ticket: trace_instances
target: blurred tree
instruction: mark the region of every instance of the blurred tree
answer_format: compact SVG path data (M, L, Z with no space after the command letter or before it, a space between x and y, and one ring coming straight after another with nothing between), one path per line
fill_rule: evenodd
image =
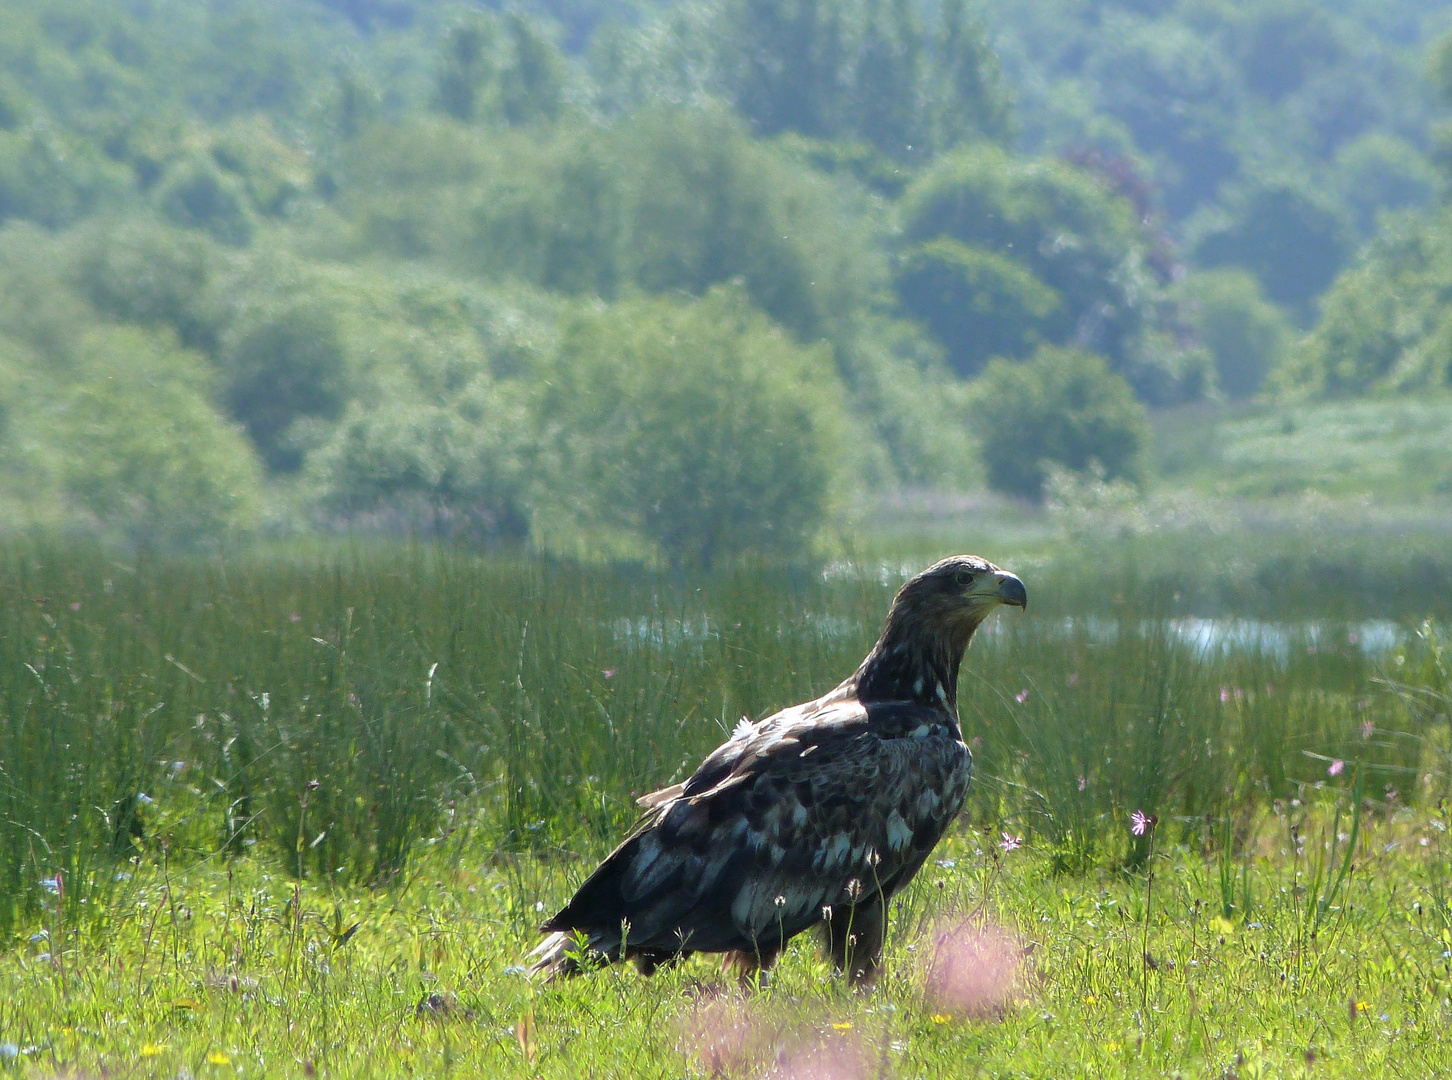
M834 466L844 439L841 389L825 348L801 349L754 310L740 291L724 287L691 304L640 298L579 317L569 328L541 388L536 412L560 474L552 484L586 520L629 530L656 547L673 566L709 566L749 552L791 554L802 551L825 522L837 478Z
M1224 270L1190 275L1176 286L1176 297L1191 328L1213 355L1219 389L1229 398L1239 400L1255 396L1268 374L1282 363L1292 342L1291 328L1283 313L1265 299L1257 280L1246 271Z
M1425 155L1405 139L1382 132L1371 132L1345 145L1338 152L1335 159L1336 177L1342 200L1352 213L1357 230L1364 239L1376 231L1379 215L1384 212L1427 207L1434 204L1441 185L1435 168Z
M1102 358L1079 351L1045 347L1028 362L993 361L974 382L973 414L989 485L996 490L1034 500L1041 500L1050 465L1056 465L1085 474L1096 462L1108 480L1123 478L1137 483L1142 477L1150 431L1144 408L1135 398L1127 382L1111 371Z
M506 123L516 125L555 120L561 113L566 76L563 60L554 45L544 37L537 25L516 10L505 16L505 33L508 44L508 59L499 72L499 94L500 110Z
M288 440L289 428L303 418L334 419L340 415L349 395L350 373L337 315L323 303L305 299L245 316L230 328L221 351L220 362L225 382L223 397L229 409L244 425L270 469L295 472L302 464L302 452Z
M1085 75L1101 108L1125 122L1137 145L1156 161L1169 209L1178 216L1214 194L1221 183L1235 173L1239 160L1231 139L1235 115L1242 107L1236 74L1215 40L1171 20L1156 20L1110 12L1097 32Z
M212 353L225 317L210 287L217 254L203 236L143 219L128 219L117 222L102 221L76 234L73 276L77 288L98 310L121 321L171 329L185 346Z
M439 106L445 112L459 121L470 122L489 114L491 103L488 96L494 92L498 73L497 53L499 49L497 20L477 16L450 29L444 39L436 78Z
M927 97L934 150L942 152L975 140L1007 141L1012 127L1008 98L1003 86L997 57L988 44L983 28L968 17L965 0L944 0L935 48L936 65L928 85Z
M519 388L480 377L443 402L423 400L413 386L392 386L378 401L354 402L329 439L308 459L308 482L323 509L354 522L366 515L405 530L487 540L524 540L529 534L528 482L533 433Z
M1338 396L1364 393L1374 390L1409 390L1444 387L1452 383L1452 318L1447 303L1452 294L1452 232L1445 210L1433 218L1393 220L1331 288L1321 303L1321 318L1276 383L1280 389Z
M1129 365L1160 289L1147 267L1147 247L1130 204L1089 173L1062 162L1017 160L1001 149L979 146L952 154L914 181L901 202L902 235L909 245L951 238L959 247L908 248L896 283L905 310L923 315L949 349L949 362L958 370L971 373L1000 346L1009 355L1023 355L1037 340L1100 349L1117 366Z
M1207 267L1242 266L1256 275L1268 296L1306 319L1311 315L1313 300L1331 283L1349 255L1348 226L1333 204L1296 181L1263 181L1242 187L1227 199L1228 211L1218 227L1206 230L1195 246L1196 259Z
M895 284L906 313L922 322L943 343L954 369L962 376L973 376L993 357L1023 358L1041 342L1048 319L1060 305L1060 296L1015 260L941 236L908 248L899 258Z
M450 29L445 37L436 77L438 105L446 114L465 122L497 122L517 126L557 119L563 106L566 71L558 50L542 33L538 25L518 11L510 11L502 22L491 14L477 13Z
M131 185L124 169L107 159L94 144L41 124L7 130L0 128L0 223L10 218L23 218L54 228L65 226L106 206L121 204Z
M814 138L860 140L893 160L922 159L934 151L975 139L1006 140L1009 132L1007 98L1000 85L998 65L980 27L968 15L963 0L948 0L939 11L937 26L925 29L911 0L859 0L845 4L808 0L727 0L716 23L680 27L685 32L709 36L712 73L704 78L707 88L723 94L761 136L791 132Z
M199 356L177 348L167 335L139 329L107 327L87 331L79 342L76 360L81 376L68 387L63 439L65 488L73 500L103 531L141 545L185 546L253 530L260 524L261 496L259 469L246 440L210 405L205 368Z
M719 45L728 91L735 107L748 119L754 131L765 136L791 130L808 136L829 136L837 131L844 105L842 98L847 59L840 5L817 0L728 0L722 11Z
M159 182L153 197L158 210L170 221L180 226L203 230L227 245L243 246L250 242L255 227L244 184L239 178L222 170L210 155L195 153L182 158L170 167Z
M1337 25L1323 7L1312 0L1258 0L1253 4L1221 8L1226 11L1231 53L1242 68L1249 89L1277 103L1304 85L1312 76L1335 68L1347 58Z

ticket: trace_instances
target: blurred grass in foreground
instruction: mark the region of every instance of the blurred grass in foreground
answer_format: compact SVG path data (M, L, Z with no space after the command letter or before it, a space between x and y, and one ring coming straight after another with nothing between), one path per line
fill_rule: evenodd
M756 716L825 691L853 669L874 638L898 578L878 572L739 571L693 582L635 570L539 560L485 559L439 548L355 547L318 558L118 562L95 548L13 547L0 556L0 939L20 934L50 899L44 883L62 873L71 917L102 920L133 858L179 867L256 852L276 871L321 882L390 884L422 849L470 843L487 852L599 853L634 816L633 795L684 776L742 715ZM1445 793L1448 783L1446 669L1412 631L1386 656L1371 657L1357 641L1359 622L1291 622L1237 648L1208 647L1175 622L1176 600L1113 561L1024 569L1032 606L993 620L967 657L959 707L978 762L969 810L973 822L1029 830L1065 869L1144 860L1148 850L1127 840L1123 816L1135 808L1159 814L1176 841L1212 843L1218 820L1325 783L1332 760L1360 762L1370 798L1394 805ZM1418 689L1397 694L1377 680L1387 675ZM1074 615L1080 595L1096 598L1086 614Z

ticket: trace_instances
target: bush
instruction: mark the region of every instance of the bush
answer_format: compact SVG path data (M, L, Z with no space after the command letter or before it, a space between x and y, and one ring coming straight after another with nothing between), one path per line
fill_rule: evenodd
M170 228L143 218L79 230L73 280L79 292L102 312L126 322L171 328L186 346L209 352L215 349L224 315L212 296L211 283L216 249L197 233Z
M1238 400L1252 397L1260 388L1268 373L1280 365L1291 343L1291 327L1281 311L1265 299L1255 278L1245 271L1226 270L1196 274L1185 279L1176 289L1183 313L1199 339L1213 354L1219 388L1227 397Z
M289 430L300 418L335 419L341 414L349 393L348 362L337 317L329 307L316 301L301 301L274 311L266 311L244 320L231 333L221 356L226 383L224 398L232 413L243 422L267 464L275 470L294 471L303 463L300 451L288 441Z
M530 437L528 412L515 387L480 377L447 403L427 403L406 389L368 407L354 403L329 440L308 459L308 475L321 507L354 522L366 516L383 525L485 539L526 539L531 522L526 499Z
M245 186L241 179L221 169L209 155L195 154L183 158L170 167L160 181L155 194L156 206L169 221L181 226L205 231L224 243L241 247L250 241L254 227Z
M817 534L828 514L842 434L841 389L825 347L801 349L754 310L738 290L727 288L692 304L641 298L582 315L567 330L537 405L540 424L560 470L559 491L586 521L629 530L657 548L672 566L709 566L747 552L791 555L801 551Z
M1113 373L1102 358L1079 351L1045 347L1030 360L1019 364L997 359L974 382L975 397L972 408L989 485L995 490L1040 501L1051 464L1077 472L1089 472L1096 463L1104 479L1140 480L1150 434L1146 413L1123 378Z
M1088 172L1060 162L1018 160L998 148L980 146L951 155L912 184L901 203L903 231L910 244L946 238L1003 260L990 266L975 255L970 277L960 248L954 289L989 288L991 300L1012 299L994 320L993 302L974 300L982 315L940 316L943 332L956 337L968 333L968 323L995 342L1021 343L1029 338L1063 346L1071 342L1102 352L1117 367L1128 362L1161 290L1146 268L1147 251L1133 208ZM941 280L948 267L941 249L934 249L939 272L898 277L899 295L906 311L933 312L942 307ZM987 347L974 348L968 355L981 356ZM908 255L921 261L926 252ZM1013 275L1005 264L1019 268Z
M169 336L134 328L98 328L83 335L77 351L82 378L69 390L64 425L65 487L72 500L103 530L136 544L189 545L257 527L261 506L260 471L246 439L211 406L202 358L178 348Z
M1257 276L1269 298L1306 316L1313 302L1332 282L1350 253L1349 230L1339 210L1323 197L1293 182L1269 182L1252 185L1229 195L1227 217L1216 227L1206 230L1194 247L1197 260L1207 267L1237 266L1248 270Z
M1041 328L1060 303L1058 295L1017 262L1003 256L966 245L950 238L938 238L909 248L899 259L895 281L905 312L923 323L944 344L950 364L960 375L973 376L993 357L1023 358L1041 343Z
M1275 382L1284 390L1339 396L1364 393L1373 389L1408 390L1445 386L1452 382L1452 322L1445 303L1452 280L1452 223L1445 212L1429 218L1408 218L1388 228L1365 250L1357 264L1342 274L1321 301L1321 319Z

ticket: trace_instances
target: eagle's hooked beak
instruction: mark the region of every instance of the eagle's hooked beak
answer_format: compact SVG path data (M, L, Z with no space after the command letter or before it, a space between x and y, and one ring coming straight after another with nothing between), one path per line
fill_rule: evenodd
M1026 610L1027 599L1026 590L1022 582L1017 576L1005 571L998 571L993 575L997 580L997 597L1000 603L1009 606L1016 606Z

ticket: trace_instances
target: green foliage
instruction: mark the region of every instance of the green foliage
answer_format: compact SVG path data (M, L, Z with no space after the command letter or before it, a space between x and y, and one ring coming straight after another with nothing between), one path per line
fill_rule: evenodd
M501 19L489 14L474 14L448 31L443 43L437 76L437 101L440 108L455 119L466 122L493 121L515 126L557 119L562 110L567 76L562 58L533 21L515 9Z
M261 508L260 479L256 461L243 437L212 406L200 357L178 349L165 336L134 329L106 329L84 333L77 345L79 377L64 395L64 486L69 495L94 519L102 532L122 536L133 544L186 545L256 528Z
M969 18L961 0L944 3L936 27L924 29L912 4L899 0L830 4L815 0L729 0L708 32L721 94L751 122L754 131L768 136L790 131L807 136L861 141L894 160L920 159L975 139L1005 140L1009 130L1008 109L995 58L980 27Z
M974 417L989 485L999 491L1035 500L1041 499L1049 468L1055 464L1076 472L1087 472L1095 462L1107 478L1141 479L1150 432L1144 410L1125 381L1111 371L1102 358L1084 352L1045 347L1025 362L994 361L975 381Z
M236 177L220 168L210 156L197 154L183 158L169 167L159 182L153 198L157 209L174 224L207 232L219 241L236 246L246 245L252 237L254 224L244 184Z
M1042 328L1059 304L1059 295L1013 259L942 236L910 247L900 255L894 280L906 313L921 321L944 345L956 371L965 376L973 376L993 357L1023 358L1042 341Z
M1206 230L1195 247L1198 259L1209 267L1242 266L1256 275L1270 299L1305 314L1316 297L1330 285L1349 254L1348 226L1334 205L1297 182L1271 183L1242 189L1229 199L1226 218L1215 227Z
M339 417L350 393L350 373L337 315L325 305L304 301L273 310L252 312L231 327L221 353L221 367L226 383L222 395L230 410L244 425L271 469L294 472L302 464L299 450L287 441L291 425L306 418L328 420Z
M53 227L64 226L119 200L126 187L126 177L91 144L64 133L35 127L6 130L0 124L0 222L17 217Z
M710 566L750 552L793 555L805 549L825 522L836 482L835 465L845 443L840 387L824 348L801 349L752 310L739 291L723 288L692 304L642 299L621 303L604 312L582 315L567 331L537 407L572 501L590 518L634 531L654 545L672 565Z
M212 289L217 260L215 251L201 234L169 228L140 218L114 222L101 222L75 235L74 280L77 291L102 313L124 322L171 328L186 346L209 352L216 348L218 334L225 318Z
M751 141L730 117L714 111L694 113L655 109L604 130L571 130L545 141L514 135L485 137L446 122L375 128L360 139L338 171L351 193L341 201L362 247L401 256L435 256L463 272L494 280L513 276L555 291L612 296L632 284L653 292L702 294L714 285L740 279L757 305L806 340L836 331L862 302L879 259L836 203L837 191L778 151ZM401 186L414 192L407 202L396 197Z
M999 149L981 146L952 155L921 176L906 192L901 207L903 235L910 244L935 243L931 248L908 248L896 282L904 309L921 317L948 349L950 364L959 371L972 372L996 352L1021 357L1037 342L1088 347L1104 353L1116 369L1134 377L1148 393L1157 381L1135 370L1144 362L1139 339L1154 325L1160 288L1147 266L1148 248L1129 203L1086 171L1061 162L1019 160Z
M400 386L400 393L366 405L353 403L326 443L308 458L309 479L323 509L354 521L371 516L408 532L434 533L465 539L527 539L530 533L529 468L534 434L526 406L517 387L479 377L441 404L428 403Z
M1373 235L1383 214L1410 209L1423 209L1432 205L1441 186L1436 170L1424 154L1407 140L1381 132L1371 132L1343 146L1336 155L1335 164L1342 198L1351 211L1361 237Z
M1359 394L1375 389L1404 390L1446 386L1452 379L1448 358L1452 342L1452 323L1446 315L1446 298L1452 294L1452 238L1445 213L1423 220L1413 218L1391 224L1363 254L1359 262L1339 278L1322 303L1322 317L1279 382L1284 388L1333 395Z
M1246 271L1224 270L1190 275L1175 288L1181 309L1199 339L1213 356L1218 387L1229 399L1251 398L1259 391L1269 373L1279 367L1291 348L1292 331L1283 313L1265 299L1257 280Z

